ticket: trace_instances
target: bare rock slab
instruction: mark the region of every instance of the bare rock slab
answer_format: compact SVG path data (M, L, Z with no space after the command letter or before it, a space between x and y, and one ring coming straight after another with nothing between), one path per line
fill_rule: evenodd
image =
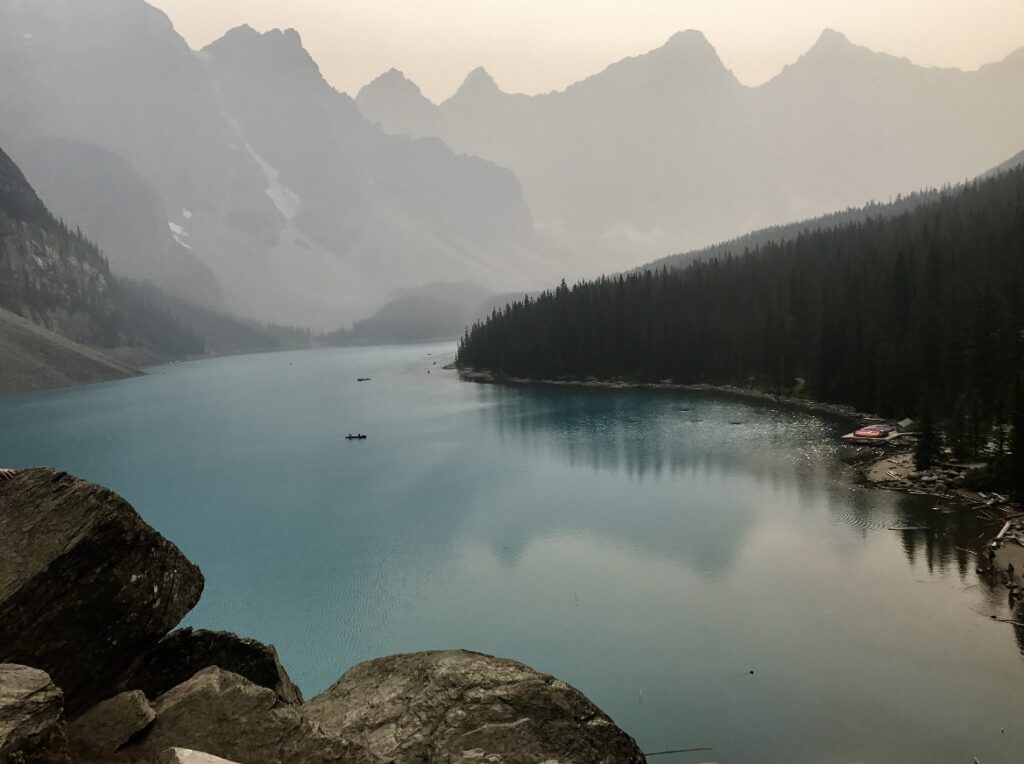
M298 708L282 702L274 691L257 685L238 675L213 667L200 672L186 682L161 696L153 703L157 718L146 731L119 752L122 761L156 760L169 748L183 748L203 752L243 764L377 764L377 760L359 746L339 736L327 734L302 716Z
M204 753L180 748L171 748L161 754L158 764L238 764L221 758Z
M137 655L153 647L197 603L203 588L203 575L175 546L146 524L125 500L105 488L52 469L38 468L18 472L14 479L0 483L0 662L20 663L46 670L64 693L67 713L71 718L113 694L116 681Z
M93 756L112 755L135 735L146 728L155 718L155 712L142 691L124 692L98 704L70 724L68 731L69 744L73 750Z
M330 688L304 705L303 713L326 731L359 743L377 757L398 762L528 764L557 761L561 764L637 764L646 761L636 742L579 691L549 675L542 674L518 662L459 650L390 656L362 663L349 670Z
M0 663L0 764L69 764L63 715L63 695L45 672L30 667Z
M230 632L185 628L169 633L153 648L135 661L120 684L123 690L140 689L150 698L155 698L189 679L200 670L214 666L239 675L258 685L273 690L283 702L297 705L303 702L301 691L291 680L283 666L274 647Z

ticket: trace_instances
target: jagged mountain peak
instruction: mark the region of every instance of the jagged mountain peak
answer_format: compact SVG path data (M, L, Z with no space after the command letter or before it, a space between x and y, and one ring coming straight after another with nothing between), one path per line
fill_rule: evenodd
M789 82L803 82L807 80L833 80L868 76L877 77L897 74L904 76L926 71L921 67L917 67L907 59L876 51L855 43L843 34L831 28L825 28L811 47L793 63L785 66L781 72L764 86L770 91Z
M907 61L884 53L880 53L853 42L844 34L831 28L825 28L807 52L799 60L813 63L872 59L877 60L886 59Z
M501 93L500 89L493 78L483 66L476 68L469 73L455 96L478 95L496 93Z
M625 59L625 61L645 61L673 67L691 68L697 66L707 66L718 69L725 69L714 47L701 30L689 29L674 34L661 46L639 56Z
M670 37L662 47L662 49L677 50L715 50L704 33L696 29L688 29L676 32Z
M701 31L691 29L675 33L661 46L643 54L626 58L612 64L602 71L566 88L565 93L580 96L610 88L618 90L623 97L639 96L666 88L725 88L740 87L740 83L720 59L715 49Z
M422 92L417 84L411 80L401 71L392 67L361 88L356 98L373 94L377 95L381 94L400 95L412 97L422 97Z
M272 29L261 33L246 24L231 29L220 38L203 49L204 58L252 66L259 72L268 69L291 71L301 71L321 77L319 67L304 47L301 36L296 29Z
M832 28L824 28L812 48L812 49L833 50L855 47L846 35Z

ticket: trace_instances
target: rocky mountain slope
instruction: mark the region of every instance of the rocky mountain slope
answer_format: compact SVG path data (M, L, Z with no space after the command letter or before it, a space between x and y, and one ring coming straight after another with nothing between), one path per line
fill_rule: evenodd
M75 341L112 346L117 344L123 327L115 305L109 269L98 249L77 231L73 231L52 216L11 159L0 149L0 306Z
M514 661L458 650L392 656L356 665L323 694L304 703L271 646L228 633L186 629L167 633L197 603L204 584L202 573L172 544L144 523L131 506L111 491L53 469L26 469L0 484L0 666L0 762L55 764L209 762L216 760L175 749L192 749L242 764L362 764L487 761L639 764L645 760L634 740L572 686Z
M257 33L240 27L200 53L191 50L164 14L140 0L42 0L0 4L0 136L34 176L51 186L55 167L39 159L36 141L58 139L63 153L80 155L59 198L62 213L110 248L114 271L144 277L193 301L202 299L243 315L290 324L336 326L377 308L394 289L414 287L437 278L471 278L509 288L541 265L531 219L515 176L488 161L458 155L436 140L422 141L388 135L365 119L349 97L330 88L294 32ZM110 175L129 179L143 191L137 204L96 209L95 189L111 189ZM148 251L131 253L121 242L149 241ZM102 166L99 151L117 154L116 169ZM165 223L175 242L172 247L160 225ZM82 145L93 152L86 162Z
M8 147L50 210L60 219L71 221L91 238L104 253L114 273L135 280L151 282L174 294L187 295L198 305L223 308L222 290L211 270L199 260L184 237L179 237L171 230L159 193L119 154L92 145L51 137L42 137L21 142Z
M0 307L0 394L119 379L139 375L136 370L94 349L71 341Z
M81 233L53 216L12 160L0 148L0 346L4 351L0 365L0 393L119 378L137 373L132 368L109 357L111 353L138 365L213 352L220 353L309 346L309 331L243 321L226 313L192 304L147 284L138 283L113 275L103 252Z
M171 357L202 353L205 348L201 337L166 311L133 294L129 287L111 274L107 261L97 247L78 230L72 230L50 213L13 161L0 148L0 307L70 341L103 348L133 347L146 348ZM30 346L19 340L11 339L23 349ZM51 354L49 362L64 356Z
M590 272L634 266L642 261L719 241L743 231L784 223L976 175L1017 151L1024 128L1024 49L978 71L927 68L856 45L829 29L806 54L764 85L747 88L732 75L700 32L677 33L662 48L618 62L562 91L533 96L504 93L484 70L475 70L452 97L435 107L400 72L390 71L362 89L356 99L362 113L392 133L439 136L455 149L496 161L517 173L541 232L601 264Z

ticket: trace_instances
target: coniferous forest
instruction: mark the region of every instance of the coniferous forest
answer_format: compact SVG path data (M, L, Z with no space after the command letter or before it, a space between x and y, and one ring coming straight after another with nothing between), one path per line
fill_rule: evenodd
M877 217L801 234L791 239L694 263L681 270L661 269L579 283L512 304L468 329L459 346L459 365L522 378L616 379L753 386L768 390L791 390L801 379L808 397L890 416L929 416L941 421L957 449L968 455L995 429L1002 433L1020 412L1024 349L1024 169L1019 168L942 193L936 200L894 217Z

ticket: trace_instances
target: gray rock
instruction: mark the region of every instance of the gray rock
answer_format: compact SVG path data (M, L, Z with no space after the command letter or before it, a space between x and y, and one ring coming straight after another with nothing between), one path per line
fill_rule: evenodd
M70 760L67 752L62 694L45 672L33 668L9 664L0 664L0 764L68 764Z
M156 720L143 734L121 749L120 760L156 760L166 749L177 747L201 751L243 764L376 764L377 760L360 747L337 735L329 735L302 716L297 707L283 703L273 691L255 684L236 674L214 667L202 671L154 701Z
M140 691L124 692L96 705L69 725L68 732L69 744L72 750L91 755L109 755L114 753L132 737L147 727L155 718L155 713L144 693Z
M163 639L151 650L137 659L120 683L121 690L140 689L150 698L155 698L187 680L200 670L213 666L241 675L253 683L273 690L283 702L300 705L303 701L301 691L291 680L280 662L276 649L272 646L228 632L186 628L174 631Z
M68 715L72 717L114 694L116 681L137 655L151 648L197 603L203 587L203 575L176 547L147 525L126 501L107 489L52 469L38 468L21 471L11 480L0 483L0 662L19 663L45 669L64 693Z
M471 762L537 763L555 761L561 764L632 764L646 761L636 742L578 691L549 675L541 674L518 662L465 651L445 651L393 656L361 663L350 670L330 688L303 706L303 714L320 724L327 732L348 738L366 747L371 753L385 760L438 763Z
M158 764L236 764L236 763L205 753L179 748L171 748L161 754Z

